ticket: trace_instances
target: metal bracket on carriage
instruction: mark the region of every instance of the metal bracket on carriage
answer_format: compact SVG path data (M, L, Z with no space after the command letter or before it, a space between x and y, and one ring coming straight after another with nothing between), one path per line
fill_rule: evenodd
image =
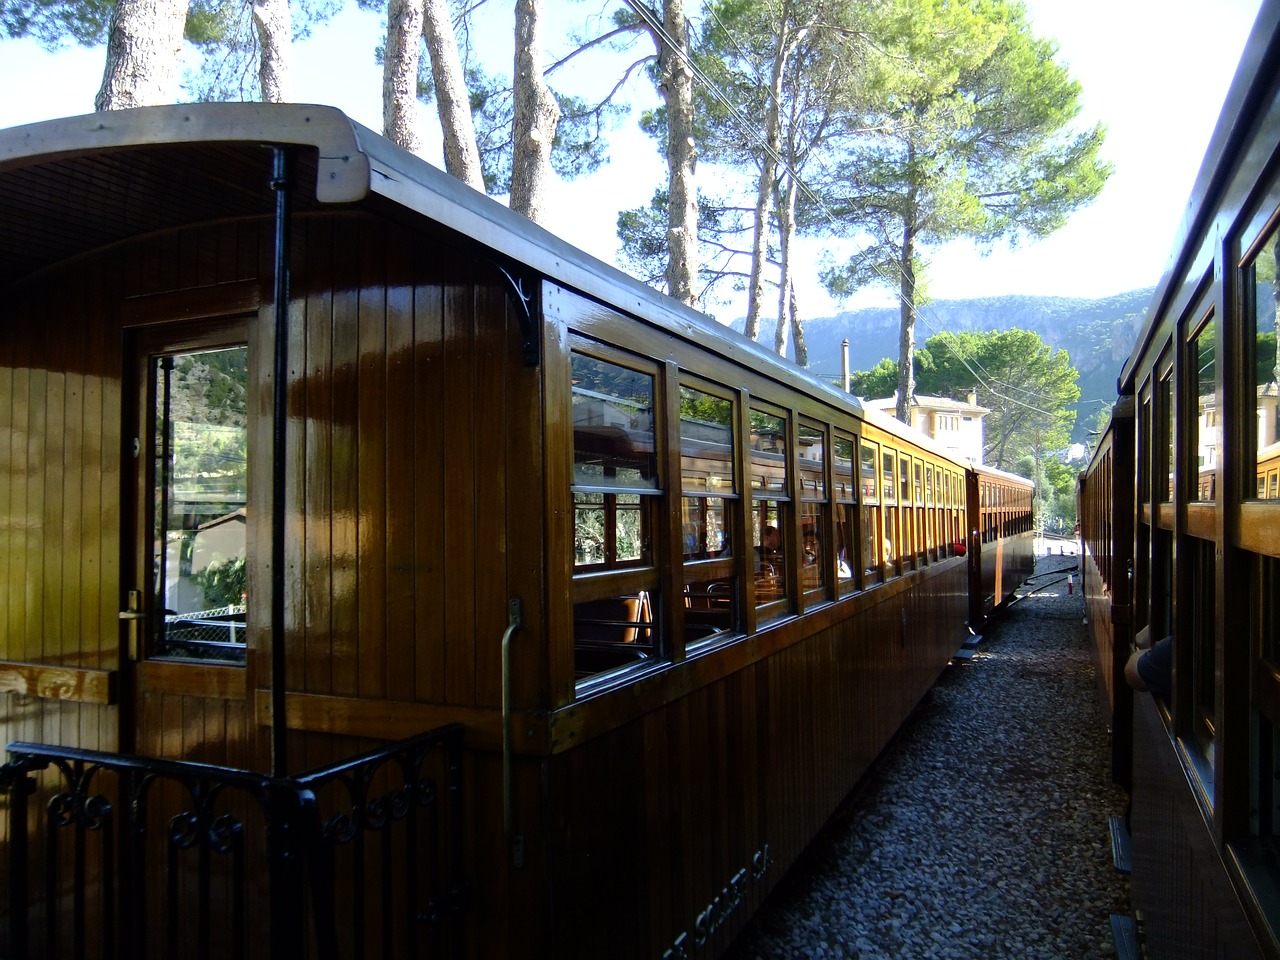
M533 309L533 295L524 290L524 278L516 275L500 263L494 263L509 285L508 293L516 309L521 335L523 361L526 366L533 368L538 366L540 357L540 348L537 325Z

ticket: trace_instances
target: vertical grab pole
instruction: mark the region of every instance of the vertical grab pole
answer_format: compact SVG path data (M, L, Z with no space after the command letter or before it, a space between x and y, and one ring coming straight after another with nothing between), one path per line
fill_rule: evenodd
M522 606L519 598L510 598L509 603L509 621L503 636L501 648L502 674L503 786L504 831L511 851L514 864L517 868L522 867L524 859L523 838L515 833L512 791L511 692L510 659L510 643L513 636L522 625Z
M273 777L283 777L288 775L285 697L285 583L286 486L285 479L288 382L288 349L290 293L291 205L293 154L290 148L277 145L273 147L273 172L270 185L276 196L273 294L275 337L273 399L272 499L271 658L271 749Z

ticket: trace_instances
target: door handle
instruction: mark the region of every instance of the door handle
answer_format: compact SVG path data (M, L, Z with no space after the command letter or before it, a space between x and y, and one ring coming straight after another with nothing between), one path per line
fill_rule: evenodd
M129 590L128 595L128 609L118 612L119 619L128 624L128 633L127 656L132 661L137 661L139 657L139 641L138 634L139 626L138 622L146 619L147 614L139 609L141 602L141 593L137 590Z

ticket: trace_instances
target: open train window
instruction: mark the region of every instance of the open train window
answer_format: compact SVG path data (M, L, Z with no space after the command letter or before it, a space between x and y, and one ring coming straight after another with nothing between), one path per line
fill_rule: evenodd
M632 359L628 364L574 350L571 356L573 438L572 489L574 512L574 630L575 670L579 680L619 668L658 659L661 651L657 629L660 598L654 543L661 492L658 470L655 371Z
M790 571L787 532L792 521L786 417L777 413L754 407L750 411L751 434L750 471L752 520L751 527L755 600L761 619L777 617L790 611L787 589Z
M735 479L734 404L729 398L687 385L680 386L680 426L682 493L682 544L684 583L684 625L686 643L696 643L734 631L738 628L738 579L732 535L740 500Z

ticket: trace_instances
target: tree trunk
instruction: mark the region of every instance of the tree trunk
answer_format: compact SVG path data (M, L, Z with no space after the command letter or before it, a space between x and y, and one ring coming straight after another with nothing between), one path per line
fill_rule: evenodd
M909 424L915 386L913 365L914 361L916 311L914 265L914 227L909 218L905 227L900 266L900 331L897 402L895 415L902 423Z
M785 356L788 329L793 336L796 363L804 368L808 366L807 347L798 311L794 282L793 245L796 231L795 212L798 194L798 183L795 177L789 173L785 176L786 191L777 204L779 225L781 264L781 277L775 348L780 356ZM791 162L794 168L794 157Z
M447 0L426 0L424 29L431 66L444 142L445 168L448 173L482 193L485 189L467 89Z
M288 0L254 0L252 14L260 49L259 76L263 102L278 103L289 102L292 98L292 30Z
M422 140L417 117L418 97L418 80L421 38L424 33L424 13L423 0L389 0L387 10L387 36L383 67L383 133L388 139L416 155L421 152Z
M118 0L111 17L108 36L106 61L102 85L95 99L95 109L100 111L121 109L174 102L178 91L179 66L187 9L187 0Z
M516 0L516 31L514 83L513 156L510 207L537 223L542 217L546 186L551 176L550 154L560 114L558 104L544 80L542 70L541 16L542 0Z
M671 43L658 39L659 60L667 108L667 156L669 172L669 202L667 284L670 295L690 306L697 305L696 282L699 268L697 244L697 204L695 170L697 156L694 138L693 82L687 59L689 52L688 32L683 0L664 0L664 28Z
M780 107L791 5L788 1L785 7L776 44L764 130L766 148L762 156L755 211L747 312L744 334L753 341L757 338L764 299L764 269L767 258L771 213L771 201L774 195L776 168L776 158L779 154L781 135Z

